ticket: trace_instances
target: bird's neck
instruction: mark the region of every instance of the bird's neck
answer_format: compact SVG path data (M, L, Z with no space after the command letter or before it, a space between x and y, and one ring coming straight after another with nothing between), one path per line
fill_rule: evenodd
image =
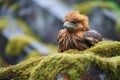
M81 32L85 32L85 31L78 29L74 29L70 28L65 30L70 34L75 34Z

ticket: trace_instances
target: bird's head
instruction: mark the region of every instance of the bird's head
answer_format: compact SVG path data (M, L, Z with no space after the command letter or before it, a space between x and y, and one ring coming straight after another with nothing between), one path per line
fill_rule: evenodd
M89 30L88 20L87 16L86 16L79 14L80 13L76 11L72 11L68 13L67 13L64 18L64 22L63 27L69 29L78 29L82 31L86 31Z

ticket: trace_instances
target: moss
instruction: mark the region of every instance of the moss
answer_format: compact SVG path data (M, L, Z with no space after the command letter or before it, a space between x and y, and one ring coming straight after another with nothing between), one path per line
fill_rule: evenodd
M97 56L95 56L95 60L93 61L93 65L99 67L99 69L105 73L106 77L106 79L104 80L118 80L120 77L119 78L120 72L119 73L120 70L119 65L120 65L119 61L120 63L120 56L109 58L104 58Z
M35 58L31 58L18 64L19 65L12 66L5 68L1 69L0 72L0 80L13 80L11 79L18 80L25 80L29 78L31 70L33 69L33 67L37 65L39 61L40 62L44 57L33 57Z
M115 42L111 41L104 41L100 42L94 46L90 48L88 48L88 49L84 51L80 51L72 49L69 50L64 52L66 54L83 54L86 53L91 54L95 53L93 54L98 55L104 57L110 57L119 56L120 54L120 42L114 41Z
M64 54L86 54L84 53L89 54L93 54L95 53L85 50L87 51L82 51L71 49L66 51L65 50Z
M10 17L6 16L1 18L0 19L0 31L1 31L7 26L9 18Z
M11 38L6 47L6 49L7 55L12 56L19 56L24 48L25 48L26 45L33 41L34 41L36 40L31 37L26 35L22 35L20 36L13 37L12 40ZM15 45L14 46L14 44L15 44Z
M109 74L109 78L112 80L117 80L119 75L120 75L120 56L116 56L118 57L114 57L110 59L111 65L114 66L114 75L115 73L114 77L113 74L111 74L107 73ZM113 63L113 61L114 61L114 62ZM120 78L119 77L119 79L120 79Z
M69 74L70 77L71 75L70 80L78 80L78 79L80 75L81 74L85 73L86 69L85 71L86 68L92 60L92 55L88 54L79 55L79 54L56 54L57 55L52 55L45 58L35 67L31 73L30 79L28 80L56 80L56 76L59 74ZM76 76L71 76L74 74Z
M6 79L11 80L9 79L20 80L56 80L56 79L59 74L66 75L67 73L69 80L80 80L80 78L83 74L87 74L92 65L93 66L103 73L104 73L106 78L105 80L116 80L120 79L120 53L119 55L120 49L119 51L120 46L120 42L104 41L95 45L95 46L88 49L84 51L70 50L66 51L63 53L58 53L47 56L41 57L37 57L28 59L25 61L17 65L4 68L0 70L0 79ZM111 54L108 56L106 55Z
M118 21L116 25L116 30L119 34L120 32L120 21Z
M19 4L18 3L14 3L14 4L10 6L10 8L12 11L16 11L19 7Z
M0 0L0 3L4 2L2 1L4 0Z
M70 76L69 80L79 80L80 75L87 73L87 69L89 65L93 65L98 66L100 70L105 72L108 77L107 79L112 80L116 79L117 80L120 78L119 75L120 75L119 68L120 62L119 64L120 58L120 56L112 58L104 58L90 54L80 54L82 55L76 54L55 54L57 55L52 55L45 58L32 70L31 75L29 79L30 80L56 80L56 76L59 74L68 74Z
M87 50L88 51L94 52L96 55L99 55L103 57L107 57L118 56L120 55L120 42L115 41L117 42L108 41L105 41L101 42L97 44L95 44L97 45Z
M31 50L33 51L30 51L26 57L24 58L26 59L30 59L28 58L39 56L44 56L42 54L35 50Z
M81 54L82 51L71 49L66 51L65 50L64 54Z
M50 53L57 53L57 46L50 43L44 43L42 44L46 46L51 50Z

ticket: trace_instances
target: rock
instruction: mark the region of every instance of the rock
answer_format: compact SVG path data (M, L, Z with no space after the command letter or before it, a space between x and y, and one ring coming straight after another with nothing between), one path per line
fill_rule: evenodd
M104 37L109 39L118 40L120 39L117 37L116 26L117 21L117 17L113 11L106 10L99 7L96 7L98 8L94 8L91 12L90 17L90 26L91 28L96 30L102 34L103 36Z
M31 0L33 1L32 3L27 1L24 1L22 5L21 3L22 7L21 7L19 12L20 14L21 15L17 15L19 16L23 19L29 24L31 29L37 34L40 36L43 41L51 43L57 44L56 38L57 36L57 34L62 27L64 15L68 12L72 10L72 9L60 2L56 0L51 1L47 0ZM27 11L27 14L22 14L23 13L25 12L23 11ZM26 7L24 6L29 5Z

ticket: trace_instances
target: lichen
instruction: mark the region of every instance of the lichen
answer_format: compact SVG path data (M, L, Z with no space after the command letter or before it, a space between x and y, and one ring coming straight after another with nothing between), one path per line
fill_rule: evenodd
M97 67L100 71L105 74L105 80L116 80L120 79L120 53L120 42L104 41L103 41L88 49L84 51L72 50L65 51L64 53L60 53L52 54L48 56L44 56L40 57L40 56L33 58L28 59L17 65L4 68L0 70L0 79L6 79L11 80L9 79L20 80L56 80L58 75L61 74L66 75L64 74L68 74L69 76L69 80L80 80L80 77L82 77L82 75L88 73L89 69L94 66L95 69Z

